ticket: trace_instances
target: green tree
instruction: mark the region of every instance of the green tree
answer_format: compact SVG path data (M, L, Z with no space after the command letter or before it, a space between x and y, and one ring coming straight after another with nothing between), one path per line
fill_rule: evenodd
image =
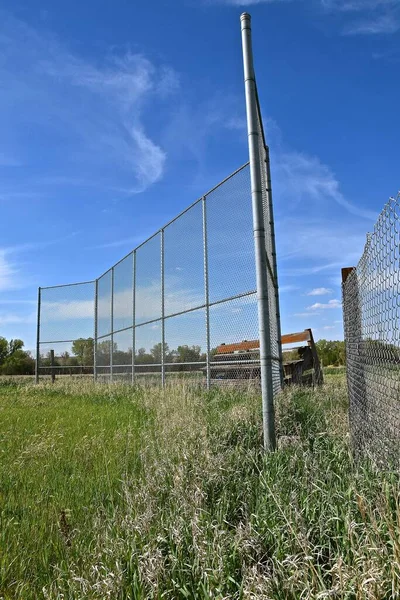
M8 355L9 348L7 339L3 337L0 337L0 366L3 364Z
M150 354L153 362L159 364L161 363L162 349L162 345L163 344L159 343L154 345L152 349L150 350ZM164 344L165 358L168 363L171 359L171 355L168 344Z
M4 337L0 337L0 373L8 375L16 375L33 374L35 369L35 362L30 353L23 350L24 342L19 339L12 339L8 342Z
M20 348L18 348L8 355L1 367L1 373L5 375L32 375L35 371L35 361L29 352L24 351Z
M16 351L21 350L24 346L24 342L20 339L11 339L8 345L9 349L8 354L11 355L15 353Z
M84 366L89 366L93 365L94 361L94 342L93 338L79 338L72 343L72 350L73 354L77 357L79 365ZM108 341L104 343L108 345ZM98 347L101 345L99 343Z
M175 358L176 362L182 363L189 362L197 362L201 360L201 350L200 346L196 345L190 346L186 345L182 345L177 348L175 354Z
M329 340L321 339L316 342L316 348L321 362L323 366L340 366L345 365L345 342L338 340Z

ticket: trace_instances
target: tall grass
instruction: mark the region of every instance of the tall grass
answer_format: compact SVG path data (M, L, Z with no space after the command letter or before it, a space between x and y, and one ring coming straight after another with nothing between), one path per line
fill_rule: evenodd
M176 384L163 392L158 389L135 389L118 385L96 387L87 382L35 386L4 382L0 384L0 599L98 599L269 598L273 599L328 598L399 598L400 537L399 484L397 474L378 472L369 463L354 465L348 448L346 395L343 376L328 376L322 390L294 389L283 394L277 405L279 450L266 456L262 451L260 401L257 394L215 390L207 394Z

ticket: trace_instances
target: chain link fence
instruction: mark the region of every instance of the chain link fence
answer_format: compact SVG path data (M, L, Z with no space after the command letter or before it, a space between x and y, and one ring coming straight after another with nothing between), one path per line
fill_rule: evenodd
M343 269L343 304L349 402L349 415L353 447L358 455L366 455L383 462L399 461L400 451L400 260L400 194L395 198L391 198L377 220L373 233L368 234L364 252L356 268Z
M163 384L182 379L207 387L213 384L259 385L260 371L256 278L250 174L250 166L246 164L205 195L93 282L40 289L38 329L38 375L93 375L96 380ZM273 371L273 387L276 392L281 388L280 331L277 292L275 246L271 234L272 213L267 194L269 175L267 171L266 150L262 144L264 203L268 263L271 348ZM51 365L51 349L55 356Z

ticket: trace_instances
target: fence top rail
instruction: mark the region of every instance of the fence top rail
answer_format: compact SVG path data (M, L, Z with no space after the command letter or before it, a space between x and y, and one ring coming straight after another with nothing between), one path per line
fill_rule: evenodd
M39 287L39 291L50 289L66 287L67 287L90 284L94 284L96 283L96 279L94 280L87 281L62 284L50 286L45 286Z

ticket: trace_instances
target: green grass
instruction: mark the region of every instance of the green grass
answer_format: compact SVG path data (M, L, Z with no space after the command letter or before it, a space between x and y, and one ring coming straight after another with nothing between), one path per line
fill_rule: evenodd
M326 383L321 390L293 389L284 393L277 404L279 450L266 456L262 450L260 400L257 394L215 389L207 394L176 384L163 392L157 388L134 389L120 385L96 387L86 380L37 385L0 379L0 599L82 599L213 598L294 599L304 598L385 599L400 597L400 486L397 474L377 472L369 463L354 465L348 447L346 394L344 376L325 374Z

